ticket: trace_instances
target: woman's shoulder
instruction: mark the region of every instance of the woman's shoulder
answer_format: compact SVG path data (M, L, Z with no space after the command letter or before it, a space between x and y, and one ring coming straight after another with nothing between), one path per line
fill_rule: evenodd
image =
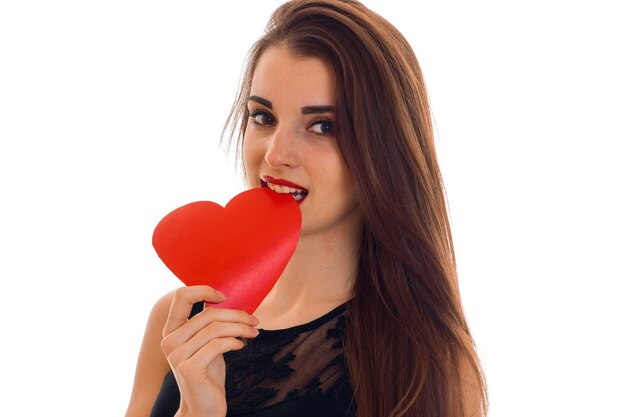
M154 305L149 316L138 359L132 393L126 415L127 417L145 415L149 412L159 391L164 376L170 368L161 350L162 330L169 313L170 306L174 297L175 291L171 291L159 298Z
M159 319L163 319L163 324L164 324L168 314L169 314L169 310L175 295L176 289L165 294L158 299L153 306L151 314L151 318Z

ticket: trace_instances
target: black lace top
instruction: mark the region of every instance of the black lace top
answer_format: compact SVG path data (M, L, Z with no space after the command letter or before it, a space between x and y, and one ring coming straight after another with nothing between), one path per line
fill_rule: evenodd
M244 340L244 348L224 354L226 365L226 380L225 385L229 416L262 417L280 417L295 416L302 417L339 416L354 417L355 413L348 375L343 356L343 336L346 320L346 303L312 322L282 330L260 330L256 338ZM173 417L179 406L180 394L171 370L166 376L150 417ZM202 308L201 303L193 308L192 315L197 314Z

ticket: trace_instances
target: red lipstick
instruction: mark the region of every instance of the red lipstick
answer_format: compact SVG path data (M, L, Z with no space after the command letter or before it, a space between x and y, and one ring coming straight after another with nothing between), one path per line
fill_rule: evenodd
M283 179L277 179L270 176L262 176L261 178L263 181L272 183L272 184L284 186L300 190L307 191L309 191L307 189L299 185Z

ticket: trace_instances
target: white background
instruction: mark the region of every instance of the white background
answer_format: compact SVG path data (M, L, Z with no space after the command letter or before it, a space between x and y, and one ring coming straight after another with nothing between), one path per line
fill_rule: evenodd
M208 199L222 204L242 189L233 165L216 144L235 95L246 51L263 30L268 15L281 1L210 2L206 1L23 1L0 2L0 234L2 405L4 415L116 416L124 413L131 388L136 357L149 310L157 297L179 285L151 248L151 234L156 223L172 209L192 201ZM411 42L422 65L431 98L443 175L447 186L464 304L486 371L491 399L491 416L626 416L624 317L625 245L624 163L626 75L624 15L616 1L529 1L417 2L411 11L405 1L365 1L399 28Z

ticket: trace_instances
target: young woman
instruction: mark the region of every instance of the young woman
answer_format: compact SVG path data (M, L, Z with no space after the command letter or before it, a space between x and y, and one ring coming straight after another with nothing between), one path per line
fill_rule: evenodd
M225 297L210 287L184 287L158 300L151 314L140 354L128 416L376 416L465 417L486 415L486 390L480 366L461 305L442 181L436 158L427 94L419 65L409 44L391 24L356 1L326 1L294 0L275 10L264 35L251 50L246 75L229 121L239 128L238 145L249 187L268 187L278 193L291 193L299 203L303 219L300 239L295 253L274 288L252 316L242 311L199 307L202 301L219 302Z

